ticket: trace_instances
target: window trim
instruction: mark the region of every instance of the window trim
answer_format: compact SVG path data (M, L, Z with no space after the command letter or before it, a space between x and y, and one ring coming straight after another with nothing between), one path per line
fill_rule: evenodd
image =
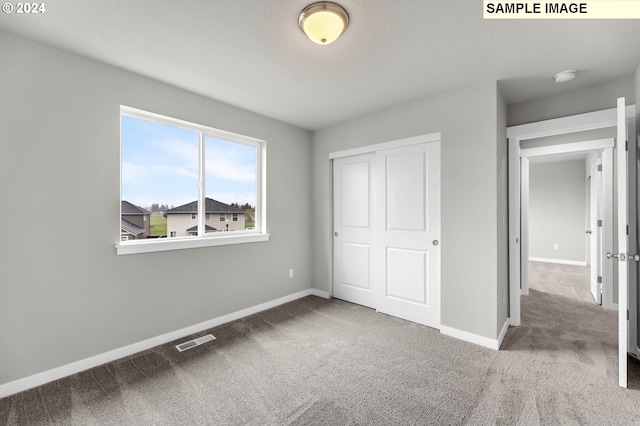
M198 212L197 216L199 232L197 236L139 240L119 241L115 245L117 255L174 250L255 242L268 241L270 236L267 232L266 223L266 141L166 116L142 110L120 105L120 183L122 179L122 117L127 116L140 119L153 121L157 123L199 132L200 136L199 153L199 177ZM205 197L204 142L207 136L228 141L256 147L256 189L255 224L252 230L237 231L232 234L228 233L206 233L205 223L206 219L205 205L204 201ZM116 235L120 236L120 228ZM120 207L120 218L122 212Z
M118 255L124 255L142 253L165 251L196 248L258 242L269 241L270 234L239 234L237 232L230 232L210 233L207 235L216 234L216 236L202 237L178 237L157 239L141 240L130 240L124 244L117 244L116 246Z

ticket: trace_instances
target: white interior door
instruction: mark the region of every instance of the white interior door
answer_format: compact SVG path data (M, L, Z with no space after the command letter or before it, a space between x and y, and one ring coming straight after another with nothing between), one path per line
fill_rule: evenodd
M618 341L619 347L619 386L627 388L627 363L628 341L628 264L627 260L628 252L627 226L628 222L628 200L627 185L628 181L626 141L625 98L619 98L617 102L617 137L616 141L618 174L617 175L618 205L618 252L612 256L619 262L618 273L619 337Z
M628 142L628 199L628 245L630 252L628 259L628 280L629 284L628 291L628 307L629 311L628 318L628 345L627 350L637 358L640 358L640 350L638 347L638 263L640 250L638 248L638 206L639 199L638 194L639 187L638 184L638 171L639 155L636 137L637 133L635 120L629 118L627 113L627 121L626 134Z
M376 308L381 312L436 328L440 326L440 141L377 152L377 208L379 223L377 229L376 260Z
M373 189L373 166L374 154L363 154L354 156L334 159L333 165L334 209L334 277L333 296L347 301L374 308L373 277L373 245L375 238L374 232Z
M633 254L640 254L640 227L638 223L638 212L640 212L640 151L636 137L635 121L633 130L628 128L627 133L629 137L629 147L635 147L635 156L630 149L629 154L630 160L629 164L633 166L633 171L629 171L631 188L629 193L633 200L629 200L630 207L634 207L636 210L629 212L630 223L629 236L629 246ZM638 345L638 304L639 296L638 287L640 274L638 268L640 265L638 256L634 256L634 261L630 260L629 295L629 345L628 350L640 360L640 349Z
M598 169L600 165L596 159L591 166L590 191L590 214L589 233L591 288L591 292L597 304L602 304L601 280L600 261L599 241L601 232L598 223L600 216L599 212L600 194L601 183Z

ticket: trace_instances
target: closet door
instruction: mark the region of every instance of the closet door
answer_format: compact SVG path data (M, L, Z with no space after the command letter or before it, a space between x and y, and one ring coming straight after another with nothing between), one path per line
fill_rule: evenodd
M372 153L335 159L333 163L334 216L334 277L333 296L337 298L369 307L375 308L373 288L373 246L374 242L373 181L373 161L376 155Z
M334 278L333 293L334 297L376 309L381 312L436 328L440 328L440 141L417 143L390 149L380 149L372 153L338 158L333 161L334 219Z
M376 226L376 308L381 312L436 328L440 327L440 141L376 152L377 181L376 185L377 199L375 212L379 213Z

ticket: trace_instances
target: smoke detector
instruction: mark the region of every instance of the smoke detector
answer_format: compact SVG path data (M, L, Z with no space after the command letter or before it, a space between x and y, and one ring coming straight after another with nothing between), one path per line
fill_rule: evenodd
M554 76L554 79L556 83L561 83L569 81L575 78L577 71L575 70L566 70L559 73Z

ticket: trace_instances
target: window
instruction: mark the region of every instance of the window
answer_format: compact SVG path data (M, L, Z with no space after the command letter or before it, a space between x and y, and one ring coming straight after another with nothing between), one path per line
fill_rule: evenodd
M118 254L123 254L268 240L268 236L265 232L263 204L265 191L264 154L267 145L264 141L126 107L121 107L121 220L125 214L151 215L146 223L145 238L121 242L117 246ZM223 227L207 222L213 214L218 214L221 222L227 222ZM231 238L227 232L215 231L236 231Z

